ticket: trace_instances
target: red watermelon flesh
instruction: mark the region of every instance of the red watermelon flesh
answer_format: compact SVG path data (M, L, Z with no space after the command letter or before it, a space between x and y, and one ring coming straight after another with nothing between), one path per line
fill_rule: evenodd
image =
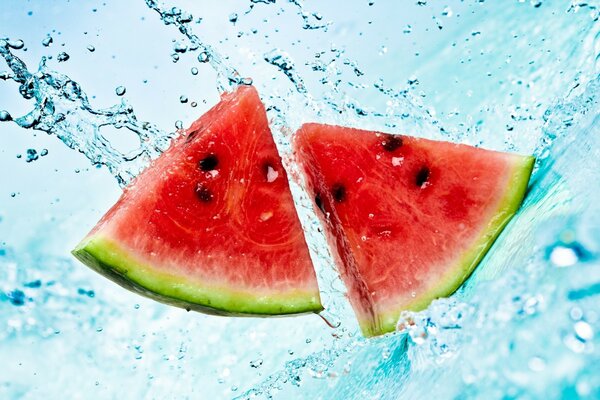
M324 220L331 246L335 249L340 273L348 288L348 294L364 334L371 336L393 331L402 310L423 310L436 298L446 296L455 291L471 273L518 208L524 196L534 160L530 157L485 150L468 146L321 124L305 124L294 137L295 154L305 173L309 189L315 194L315 203Z
M322 309L316 278L284 170L269 128L265 110L255 89L250 86L241 86L237 91L224 95L220 103L207 112L173 142L170 148L156 160L126 188L121 198L74 251L74 255L89 266L127 288L165 303L209 313L227 315L267 315L317 312Z

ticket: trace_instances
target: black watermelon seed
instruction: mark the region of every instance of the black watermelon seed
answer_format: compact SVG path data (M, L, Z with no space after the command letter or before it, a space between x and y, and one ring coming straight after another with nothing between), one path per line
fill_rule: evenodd
M211 154L199 161L199 166L202 171L209 171L214 170L217 166L219 162L218 163L218 159L215 154Z
M213 197L212 193L206 186L201 183L200 182L197 186L196 190L196 194L199 199L203 202L208 202L212 201Z
M315 203L317 206L321 211L324 215L326 213L324 207L324 205L322 201L320 193L315 196Z
M386 136L386 137L382 144L383 147L386 151L391 152L402 146L403 143L401 138L397 136L387 135Z
M276 169L271 162L267 161L265 163L264 161L263 167L262 167L265 178L266 179L268 180L269 169L272 169L273 171L277 171Z
M344 186L340 184L335 184L332 188L332 193L333 197L336 202L343 202L346 198L346 190Z
M418 187L422 187L423 184L428 180L430 175L430 171L428 167L422 167L417 173L415 179L415 183Z
M185 140L186 144L187 143L191 142L198 133L200 130L201 129L197 129L195 130L190 132L187 136Z

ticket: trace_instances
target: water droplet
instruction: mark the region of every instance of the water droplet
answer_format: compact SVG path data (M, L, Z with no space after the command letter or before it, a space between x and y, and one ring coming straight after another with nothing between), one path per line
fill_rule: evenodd
M408 34L412 32L412 26L410 25L406 25L403 31L404 34Z
M263 359L259 359L261 358L254 360L250 361L250 367L254 368L258 368L262 366L263 362Z
M444 8L441 15L447 17L452 17L453 13L452 9L448 6Z
M11 48L18 50L22 49L24 46L25 45L23 40L19 39L17 40L10 40L6 41L7 45Z
M557 245L551 249L550 253L549 258L552 264L557 267L569 267L575 265L579 260L578 255L574 247L569 246L561 245Z
M195 76L196 75L198 75L198 69L196 67L192 67L191 70L191 74Z
M10 195L12 198L16 197L16 193L15 192L11 192Z
M4 110L0 110L0 121L4 122L13 120L12 119L12 116L6 111Z
M44 156L48 155L48 150L44 148L40 153L40 156Z
M189 47L185 44L181 42L175 42L173 48L176 53L183 53L187 52L188 48Z
M29 163L34 161L38 159L39 157L39 156L36 150L31 148L30 148L26 150L26 162Z
M183 95L181 95L179 99L181 103L185 104L186 102L187 104L188 100L187 96Z
M229 15L229 21L234 24L237 22L238 18L238 14L237 13L233 13Z
M126 92L126 88L123 86L119 86L115 89L115 93L119 96L123 96Z
M546 362L541 358L539 357L533 357L529 360L528 365L531 370L535 372L539 372L544 370L546 366Z
M234 385L235 386L232 386L230 390L233 392L236 392L238 389L238 387Z
M574 324L574 328L577 339L578 339L584 342L588 341L592 339L594 335L593 329L592 329L591 325L584 321L579 321Z
M88 51L91 52L95 52L96 49L95 48L93 45L88 45L87 48Z
M199 62L204 63L208 62L209 58L209 57L208 53L203 51L203 52L200 53L197 58Z
M197 106L197 102L192 102L190 103L191 107L195 108Z
M57 55L57 60L60 62L65 62L69 60L70 59L70 55L65 52L62 52Z
M135 308L136 310L140 308L140 305L139 304L135 304L134 306L134 310Z
M313 341L309 338L307 338L305 341L305 343L309 344Z
M175 128L179 130L183 129L183 122L181 120L177 120L175 123Z
M577 307L573 307L570 311L569 314L570 318L574 321L579 321L583 316L583 312L581 308Z

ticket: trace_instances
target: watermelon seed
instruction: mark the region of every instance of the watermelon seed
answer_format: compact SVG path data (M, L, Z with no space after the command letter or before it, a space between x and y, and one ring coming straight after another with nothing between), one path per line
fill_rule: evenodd
M205 202L209 202L213 199L213 195L209 189L205 187L201 182L197 186L196 190L196 194L201 201Z
M422 187L426 183L429 178L430 174L430 170L426 167L422 167L418 172L416 176L415 182L418 187Z
M324 207L320 194L317 194L315 197L315 203L317 206L321 211L324 215L326 213Z
M340 184L335 184L332 188L332 193L333 197L336 202L343 202L346 198L346 190L344 186Z
M402 139L398 137L390 135L387 135L386 139L382 142L382 146L386 151L391 152L402 146Z
M188 136L186 138L186 143L187 143L191 142L198 133L201 130L197 129L188 134Z
M278 173L275 169L269 162L265 162L263 166L263 170L265 174L267 181L267 182L271 183L275 181L278 177Z
M218 163L218 159L215 154L211 154L199 161L199 166L202 171L211 171L215 169L217 167Z

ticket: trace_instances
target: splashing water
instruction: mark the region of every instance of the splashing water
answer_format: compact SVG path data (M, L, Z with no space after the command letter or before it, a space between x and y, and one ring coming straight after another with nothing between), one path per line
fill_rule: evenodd
M368 341L357 337L355 324L311 211L310 200L294 181L292 185L312 252L318 257L320 284L325 293L330 329L315 317L278 320L237 320L187 314L122 291L67 259L44 254L44 238L35 235L26 248L10 247L5 208L0 209L0 349L7 360L19 360L0 379L0 395L4 398L51 396L85 392L100 397L113 397L120 393L125 375L133 397L298 398L600 398L600 381L594 367L600 363L598 299L600 288L598 193L594 171L599 167L598 114L600 36L596 3L513 2L509 5L478 1L436 5L419 2L405 8L384 2L365 2L358 17L324 4L319 12L307 12L300 2L251 1L248 9L224 9L216 24L227 23L220 38L207 35L207 18L196 18L178 6L145 0L145 5L178 35L165 59L181 69L190 58L195 64L187 70L204 79L203 64L212 69L218 93L255 82L267 107L276 141L291 171L289 138L293 129L307 119L398 132L433 138L458 141L504 150L533 153L540 159L525 205L470 280L452 298L437 301L424 312L402 314L396 334ZM33 102L33 109L21 117L13 117L8 103L0 105L0 121L13 121L21 128L46 132L87 157L93 164L106 166L123 186L167 147L172 136L151 123L139 121L127 99L109 108L94 108L80 84L47 66L51 57L43 57L38 70L32 73L14 52L26 50L26 41L2 39L0 53L11 71L0 73L1 79L19 84L19 96ZM102 130L111 127L134 133L140 145L130 152L118 151ZM75 53L61 48L56 57L61 69L76 61ZM30 166L40 163L41 152L29 148L25 156ZM397 32L389 26L389 15L416 15L413 20L399 18ZM177 92L174 102L191 107L193 97ZM43 39L43 48L59 45L58 33ZM86 53L99 54L102 46L85 43ZM212 46L191 31L200 28ZM129 97L129 83L115 91ZM19 373L26 369L37 373L35 379ZM85 366L72 361L87 357ZM65 360L58 369L52 359Z
M39 130L56 136L69 147L82 153L94 164L106 165L122 186L127 184L147 163L152 158L157 156L165 149L169 142L170 135L160 131L150 123L138 121L131 105L124 101L107 109L95 109L91 107L86 94L82 90L79 84L65 75L49 70L46 65L46 59L42 58L37 72L31 73L20 59L11 53L10 48L16 48L9 40L0 40L0 53L13 73L3 73L3 80L12 80L20 85L19 92L26 99L34 99L35 103L34 109L25 115L13 120L22 128ZM103 126L112 126L119 129L127 129L138 135L140 142L139 148L128 154L119 153L102 134ZM8 121L13 119L7 111L1 111L0 120Z

